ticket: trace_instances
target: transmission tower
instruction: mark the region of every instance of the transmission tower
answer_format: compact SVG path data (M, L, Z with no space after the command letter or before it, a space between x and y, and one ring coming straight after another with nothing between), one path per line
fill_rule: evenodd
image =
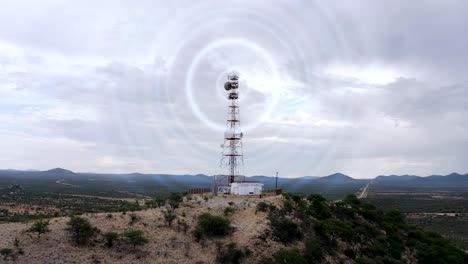
M226 130L224 134L224 142L221 146L222 149L220 166L224 174L214 176L214 191L216 195L218 192L225 193L230 193L230 185L235 182L244 182L243 169L243 157L242 142L243 134L240 129L239 103L238 102L239 92L238 94L239 82L238 84L239 77L236 75L228 75L228 81L225 83L224 88L227 93L227 97L229 101L228 110L228 116L226 124Z

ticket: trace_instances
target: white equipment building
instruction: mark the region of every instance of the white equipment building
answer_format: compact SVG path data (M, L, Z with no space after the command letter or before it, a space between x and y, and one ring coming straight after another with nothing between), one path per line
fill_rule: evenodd
M261 195L262 193L263 188L264 184L259 182L232 182L230 188L231 186L231 194L238 195Z

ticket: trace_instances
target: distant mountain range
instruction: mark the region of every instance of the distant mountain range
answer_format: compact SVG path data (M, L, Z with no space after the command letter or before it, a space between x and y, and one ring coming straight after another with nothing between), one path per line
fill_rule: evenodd
M126 189L133 188L137 191L141 191L145 192L151 189L162 189L172 191L188 190L188 188L207 187L211 187L214 177L202 174L190 175L148 174L135 173L125 174L76 173L62 168L56 168L45 171L0 170L0 184L21 184L26 186L31 183L31 179L35 180L40 179L44 182L53 182L55 186L57 181L63 181L73 185L91 189L95 186L106 186L117 190L119 186L125 185ZM370 182L375 185L402 187L448 188L468 188L468 174L463 174L453 173L445 176L437 175L423 177L412 175L401 175L379 176L373 179L355 179L347 175L340 173L336 173L331 175L321 177L317 176L307 176L296 178L278 178L278 187L283 189L288 192L301 192L330 191L336 188L342 188L346 187L359 188ZM256 181L261 182L265 185L265 189L274 189L276 181L275 177L258 175L245 178L249 181Z
M463 174L453 173L448 175L434 175L422 177L421 176L409 175L395 176L397 175L385 176L379 176L375 178L372 182L377 185L398 186L418 187L429 188L468 188L468 174Z

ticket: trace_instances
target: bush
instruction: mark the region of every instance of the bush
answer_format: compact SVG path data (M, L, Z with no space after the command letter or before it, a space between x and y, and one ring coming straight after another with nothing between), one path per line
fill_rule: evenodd
M176 219L176 216L173 210L168 210L164 212L164 217L166 224L166 225L171 226L172 226L172 222Z
M258 203L256 208L257 210L258 211L263 212L267 212L269 207L269 205L265 202L262 202Z
M35 221L29 230L31 232L35 232L39 235L37 236L40 237L40 235L50 231L49 227L48 229L49 224L50 224L48 220L38 220L36 221Z
M344 200L347 203L354 206L357 206L361 204L361 201L355 196L357 195L351 194L349 195L347 195Z
M317 218L322 220L330 217L330 213L325 203L326 199L322 196L318 194L312 194L307 197L307 199L310 203L309 210L309 214Z
M3 257L4 260L7 260L9 256L11 256L13 253L13 249L7 248L2 248L1 250L0 248L0 253Z
M287 263L296 264L307 264L307 260L302 256L297 248L292 248L294 249L282 249L278 251L273 254L272 258L268 258L261 261L260 263L263 264L283 264Z
M342 239L344 241L349 241L352 239L353 235L353 230L351 226L347 223L343 221L341 221L337 219L326 219L318 224L316 227L316 231L320 234L326 237L328 237L333 243L338 238Z
M319 263L322 258L323 258L324 252L324 248L325 248L319 240L315 238L308 238L305 243L305 250L304 254L310 263Z
M172 193L170 197L169 198L169 205L174 209L178 208L180 204L183 200L183 198L182 194L178 193Z
M307 200L313 204L320 204L326 201L326 199L322 196L319 194L312 194L307 197Z
M216 259L217 263L226 264L239 264L244 257L250 255L250 250L246 249L242 250L243 249L238 249L236 244L234 243L228 243L225 248L219 247Z
M132 213L128 216L130 216L130 220L129 224L132 225L140 220L140 218L136 213Z
M94 236L96 231L95 228L93 228L88 219L78 216L72 216L67 224L68 228L67 229L72 235L73 240L76 244L81 245L86 244L89 240L90 238Z
M298 224L297 224L293 221L289 219L284 217L280 217L270 216L269 218L273 232L273 236L282 243L287 244L299 239L302 239L302 234L299 228Z
M144 232L141 230L128 230L123 233L123 235L126 239L129 244L133 245L134 249L137 246L147 244L148 242L148 241L144 236Z
M118 240L119 236L119 234L115 232L106 232L105 234L104 232L105 245L110 248L111 247L113 246L115 241Z
M160 207L165 205L166 201L167 200L161 197L157 197L152 200L148 201L147 200L145 204L147 208L155 208Z
M195 230L194 234L197 240L198 241L206 237L217 236L225 236L231 233L232 229L229 219L221 216L215 216L208 213L204 213L198 217L198 225Z
M236 210L236 208L232 207L228 206L230 207L226 207L224 210L224 215L227 216L234 213Z

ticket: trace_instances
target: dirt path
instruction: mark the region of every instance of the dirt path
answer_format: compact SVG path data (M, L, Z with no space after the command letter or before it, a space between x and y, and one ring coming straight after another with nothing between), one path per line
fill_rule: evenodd
M79 197L90 198L94 198L106 200L123 201L131 202L135 202L135 199L137 198L127 198L111 197L99 196L87 195L73 194L69 194L53 193L55 194L67 196Z
M452 217L464 215L464 216L468 216L468 213L450 213L440 212L430 213L423 212L419 213L406 213L406 215L411 216L432 216L430 215L437 216L450 216Z
M367 198L368 193L370 184L372 183L370 181L362 190L360 194L357 197L358 199Z
M148 199L153 199L152 197L140 194L130 192L126 191L119 191L117 192L122 193L132 195L143 198Z
M66 186L78 188L82 186L76 185L75 185L63 182L65 180L61 179L63 180L57 180L56 182L57 184L61 184Z

